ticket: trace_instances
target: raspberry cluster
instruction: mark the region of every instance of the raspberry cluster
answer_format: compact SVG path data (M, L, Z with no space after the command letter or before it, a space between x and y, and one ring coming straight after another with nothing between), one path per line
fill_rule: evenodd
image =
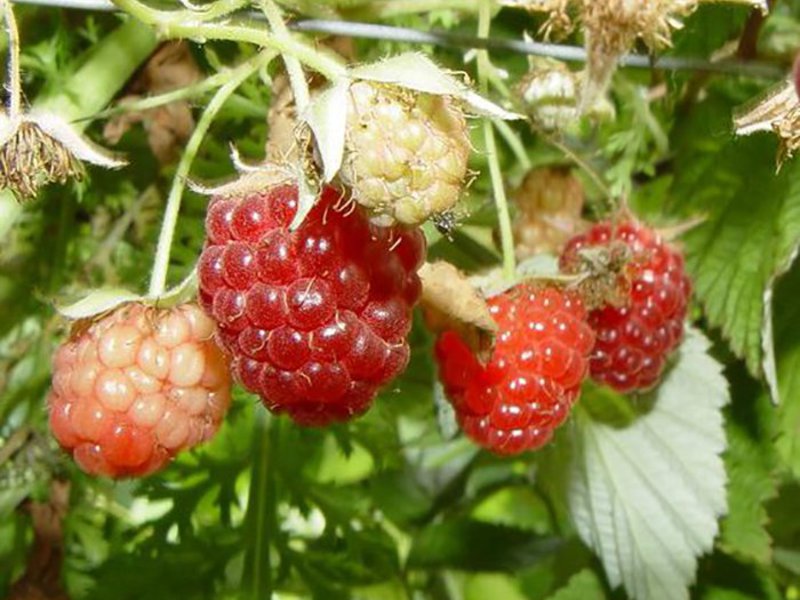
M189 304L165 311L138 304L127 304L107 316L80 328L58 349L54 357L52 389L48 399L51 431L62 447L72 454L79 466L87 473L114 477L141 476L160 470L181 450L197 445L214 435L229 405L231 384L227 360L213 340L214 324L197 305Z
M685 272L683 258L680 252L662 240L656 231L637 221L627 219L615 224L608 222L597 224L588 231L571 239L561 255L560 263L563 270L574 273L580 266L579 252L584 249L607 247L614 242L623 242L630 250L631 258L626 267L625 279L630 283L628 301L619 307L607 306L590 312L589 321L598 338L591 357L590 368L592 377L623 393L647 389L656 384L664 368L667 357L679 344L683 337L685 319L692 286L689 278Z
M208 210L206 224L207 240L199 263L200 303L217 323L220 342L233 356L233 370L245 388L259 395L271 412L286 413L300 424L319 425L348 419L366 411L378 389L404 371L410 354L406 338L411 326L411 309L420 296L421 284L416 272L425 256L425 239L419 230L372 226L360 207L336 188L325 187L317 203L297 230L288 230L297 210L298 186L288 184L242 197L213 199Z
M589 354L594 343L594 335L586 322L587 314L582 302L574 292L534 284L521 284L488 301L491 313L498 326L495 348L488 363L481 364L465 342L453 331L443 333L437 341L435 353L439 368L439 374L463 431L478 444L495 452L509 455L539 448L550 440L555 429L562 424L579 395L581 384L587 372Z

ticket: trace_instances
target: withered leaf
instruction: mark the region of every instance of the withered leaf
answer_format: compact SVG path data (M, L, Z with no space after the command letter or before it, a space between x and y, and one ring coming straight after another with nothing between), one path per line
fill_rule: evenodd
M450 330L456 331L482 361L487 361L493 349L497 326L492 318L487 304L483 296L470 282L464 274L451 264L442 261L434 263L425 263L419 272L423 288L421 302L426 321L430 329L435 332Z
M135 111L127 112L109 121L104 130L104 137L110 143L115 144L134 124L142 122L147 132L149 145L160 162L169 162L175 159L179 151L193 131L195 124L189 103L183 99L146 111ZM200 80L201 72L185 42L178 41L165 43L154 53L128 88L129 94L120 100L121 104L139 99L148 95L156 95L190 85Z

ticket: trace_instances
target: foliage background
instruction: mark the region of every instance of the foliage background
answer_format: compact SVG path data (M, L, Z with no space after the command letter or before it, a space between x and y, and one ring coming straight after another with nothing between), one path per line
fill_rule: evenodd
M612 586L599 558L581 541L560 484L569 470L572 436L583 434L578 417L565 426L548 451L503 460L478 451L448 427L452 420L437 397L430 336L419 323L412 332L412 365L362 420L326 430L306 430L267 416L255 398L238 390L225 426L211 445L181 457L162 474L140 481L112 482L87 478L61 455L47 433L45 405L52 351L67 331L52 302L105 283L145 289L162 212L177 161L155 157L143 125L135 124L116 146L134 160L121 172L92 171L84 183L48 189L6 228L0 254L0 596L22 598L26 584L52 598L236 598L274 593L279 598L589 599L626 597ZM602 190L573 160L578 155L615 194L625 195L636 213L664 226L703 214L705 221L682 238L697 292L692 321L711 341L710 353L721 366L732 400L724 410L728 509L712 551L701 558L690 596L707 600L797 598L800 593L800 369L800 266L789 268L800 239L800 164L791 160L775 175L776 140L769 133L736 140L732 133L731 112L775 81L703 71L624 70L615 75L611 96L618 118L586 127L558 141L513 124L525 151L524 161L501 139L498 157L508 189L518 184L529 165L569 165L588 188L590 217L609 210ZM19 6L26 93L31 100L66 96L76 106L93 106L93 85L118 62L95 62L99 48L115 45L123 19L119 15ZM743 6L703 4L685 23L667 54L708 59L725 50L742 60L761 60L788 69L800 44L800 1L779 0L765 21ZM191 175L207 181L231 175L230 141L249 159L263 158L272 87L251 77L223 107L197 157ZM477 26L477 2L348 1L284 3L304 14L342 17L473 35ZM428 229L431 253L472 271L500 261L491 235L496 223L483 139L476 124L472 168L479 174L468 192L469 215L451 241ZM169 279L176 284L190 271L202 245L205 199L187 192L179 221ZM773 408L762 374L765 290L773 290L776 364L783 403ZM221 42L188 46L201 72L207 75L254 52L242 44ZM493 15L492 36L514 38L536 31L540 20L505 8ZM348 51L361 62L417 47L397 42L354 40ZM128 22L131 72L157 45L150 29ZM421 48L443 66L476 74L463 49ZM515 82L528 70L525 57L497 51L491 60ZM588 386L582 402L588 407L615 405L604 392ZM84 123L95 140L103 137L98 105ZM192 96L189 106L197 116L211 94ZM664 499L683 515L692 511L665 491ZM703 400L686 391L686 406Z

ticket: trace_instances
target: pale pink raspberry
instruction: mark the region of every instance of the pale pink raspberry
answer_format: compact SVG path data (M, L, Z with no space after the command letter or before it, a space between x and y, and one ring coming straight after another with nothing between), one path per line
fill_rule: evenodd
M68 340L59 347L54 357L52 387L48 400L51 431L62 447L71 454L82 469L91 474L115 477L143 476L161 469L179 452L209 439L215 434L230 403L231 383L227 358L214 341L215 324L196 304L187 304L164 310L132 302L87 325L77 324Z

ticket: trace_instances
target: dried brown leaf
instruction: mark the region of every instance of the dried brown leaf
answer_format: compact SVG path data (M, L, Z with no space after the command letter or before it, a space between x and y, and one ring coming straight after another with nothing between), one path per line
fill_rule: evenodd
M450 330L456 331L481 360L488 360L493 348L497 326L491 316L487 303L479 291L473 286L465 275L452 265L446 262L438 262L424 264L419 273L423 288L421 302L427 324L432 331L439 332Z
M125 113L109 121L104 130L104 137L110 143L116 143L134 124L142 123L148 133L148 142L153 152L160 162L169 162L175 159L193 131L195 124L189 103L184 100L174 102L146 111L134 111ZM200 80L202 74L185 42L178 41L165 43L157 49L128 88L129 94L119 101L123 104L150 95L155 95L188 86Z
M61 570L64 559L63 521L68 511L70 486L69 481L52 480L49 500L45 502L29 501L24 505L32 519L34 534L33 546L24 573L21 578L14 583L9 592L8 600L69 600L61 584Z

